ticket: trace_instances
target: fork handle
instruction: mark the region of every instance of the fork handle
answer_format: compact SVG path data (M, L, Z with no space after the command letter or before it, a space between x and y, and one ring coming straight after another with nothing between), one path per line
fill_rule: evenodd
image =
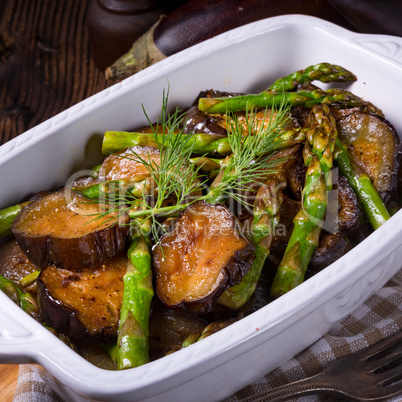
M325 379L326 373L325 371L318 374L302 380L297 381L281 386L279 386L269 390L263 391L241 400L241 402L257 402L269 400L271 402L281 401L287 399L292 396L295 397L304 396L314 394L314 395L321 394L338 396L343 395L341 391L336 390L332 384Z

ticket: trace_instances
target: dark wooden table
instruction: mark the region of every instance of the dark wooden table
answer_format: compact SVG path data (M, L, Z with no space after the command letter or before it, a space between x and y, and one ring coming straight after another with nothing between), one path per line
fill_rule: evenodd
M103 72L97 68L91 57L85 18L88 0L1 0L0 5L0 145L84 99L112 85L105 80Z

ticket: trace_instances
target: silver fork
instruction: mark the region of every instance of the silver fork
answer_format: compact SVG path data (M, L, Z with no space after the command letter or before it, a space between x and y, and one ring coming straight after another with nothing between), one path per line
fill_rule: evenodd
M259 393L241 400L243 402L274 401L286 400L292 397L297 397L309 395L322 395L342 397L354 401L384 401L402 394L402 330L395 334L354 354L349 355L336 360L325 370L314 376L265 391Z

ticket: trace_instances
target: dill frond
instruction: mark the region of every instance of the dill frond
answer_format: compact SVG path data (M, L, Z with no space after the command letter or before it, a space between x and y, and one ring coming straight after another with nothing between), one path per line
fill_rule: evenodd
M289 118L288 109L281 104L278 109L265 110L263 124L259 124L256 112L251 111L246 113L246 123L240 121L236 114L227 115L228 139L233 152L222 165L222 170L212 184L207 194L202 195L202 190L205 184L200 178L200 171L202 164L198 166L191 162L195 142L193 137L194 133L184 134L183 127L184 113L177 108L171 113L167 113L168 95L164 91L161 113L153 125L144 109L145 115L153 130L153 135L160 152L159 161L151 157L150 152L146 155L137 153L134 146L119 156L142 164L148 170L149 181L153 186L148 187L146 180L139 195L138 191L132 193L126 188L121 191L101 194L99 199L106 207L97 218L104 217L109 213L128 214L133 231L146 226L157 242L164 231L163 219L177 216L184 209L200 199L211 203L222 202L229 196L237 202L248 205L243 191L273 172L278 161L272 162L267 159L280 147L280 137L286 129Z
M269 174L274 172L274 168L278 161L273 162L268 159L280 146L280 137L286 130L286 125L289 121L289 108L284 108L282 104L277 109L265 110L263 120L267 124L258 124L256 111L246 112L246 127L240 121L236 114L227 116L228 138L233 153L229 158L223 171L212 184L210 189L209 198L211 202L220 202L230 195L230 197L244 205L248 204L243 194L245 189L253 190L250 186L257 181L261 180Z

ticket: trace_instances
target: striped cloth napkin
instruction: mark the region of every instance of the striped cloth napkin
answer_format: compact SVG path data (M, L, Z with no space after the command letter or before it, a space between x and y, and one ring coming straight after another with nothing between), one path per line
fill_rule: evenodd
M326 368L333 360L358 351L372 344L397 332L402 329L402 270L381 289L350 315L333 326L330 331L314 344L284 364L225 400L225 402L238 402L245 398L265 390L314 375ZM58 395L59 382L41 367L33 365L21 365L19 373L17 388L12 402L68 402ZM293 400L301 402L320 401L339 401L339 398L309 396ZM390 399L391 402L401 401L402 397Z

